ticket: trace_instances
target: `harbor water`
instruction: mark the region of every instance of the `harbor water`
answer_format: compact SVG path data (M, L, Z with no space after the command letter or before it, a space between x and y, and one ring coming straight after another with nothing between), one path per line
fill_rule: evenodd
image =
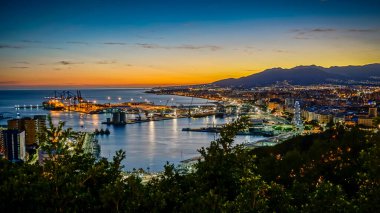
M212 125L221 124L232 121L233 118L216 118L212 116L200 118L180 118L176 119L129 124L124 126L109 126L101 123L112 115L106 114L86 114L74 112L53 111L49 111L34 107L30 109L30 105L34 106L39 105L44 101L44 97L53 95L55 90L0 90L0 113L5 117L16 117L18 113L22 117L45 114L50 114L55 124L60 120L66 122L65 127L69 127L76 131L85 131L92 132L96 129L110 129L111 135L99 135L97 137L101 146L101 156L112 159L116 151L121 149L126 152L126 158L123 163L126 171L140 168L151 171L159 171L163 170L163 165L167 162L177 164L182 160L188 159L194 157L199 156L198 149L208 146L210 142L218 136L214 133L194 132L188 132L182 131L182 128L197 128ZM148 89L87 89L81 91L82 95L85 99L99 103L114 103L132 101L148 101L157 104L177 105L202 104L208 103L210 101L203 99L178 96L164 95L157 95L143 92ZM249 142L253 142L262 139L262 137L256 136L237 136L236 143ZM1 125L7 125L7 118L0 120ZM25 108L19 109L15 109L15 105L28 106Z

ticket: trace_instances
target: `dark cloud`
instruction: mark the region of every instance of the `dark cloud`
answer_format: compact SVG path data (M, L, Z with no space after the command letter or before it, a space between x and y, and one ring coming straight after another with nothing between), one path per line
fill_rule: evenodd
M22 40L19 42L28 43L41 43L41 41L33 40Z
M40 48L49 49L58 50L62 50L65 48L55 47L42 47Z
M0 45L0 49L17 49L26 48L23 46L13 45L1 44Z
M313 28L311 29L295 29L291 30L292 33L296 33L295 34L293 37L293 39L302 40L315 39L322 35L326 35L332 33L340 31L338 29L330 28Z
M221 49L221 47L214 45L204 45L200 46L188 45L180 45L182 46L178 46L174 48L181 49L196 50L203 49L207 49L213 51L215 51Z
M209 50L214 51L221 49L221 47L220 46L212 45L186 45L172 46L162 46L157 44L143 43L136 43L136 45L142 48L153 49L169 49L167 50L173 49L177 49L194 50L198 50L205 49Z
M349 32L365 33L369 33L380 32L380 29L348 29Z
M263 49L252 46L246 46L242 49L246 52L252 53L255 52L262 52L263 50ZM237 50L239 50L238 48Z
M79 64L83 64L83 62L79 62L65 61L64 60L62 61L57 62L62 65L70 65Z
M360 34L371 33L375 33L380 32L380 28L369 28L365 29L360 28L344 29L324 28L316 28L312 29L294 29L290 31L294 33L295 33L294 39L298 39L302 40L309 39L317 38L317 36L321 34L334 33L334 32L339 33L356 33Z
M136 45L143 48L152 49L167 49L164 47L156 44L142 43L136 43Z
M337 29L327 28L316 28L309 31L312 32L335 32L336 30Z
M121 42L105 42L102 44L109 45L127 45L127 43Z
M76 41L67 41L69 42L65 42L69 44L75 44L86 45L90 44L88 42Z
M152 36L138 35L135 37L142 39L164 39L164 37L163 37L157 36L159 37Z
M30 67L22 66L13 66L15 67L11 67L9 68L18 69L25 69Z
M330 28L315 28L311 29L294 29L290 31L293 32L297 34L297 35L301 35L317 33L331 32L335 32L339 30L331 28Z
M115 60L104 60L95 62L97 64L114 64L118 62Z
M259 52L262 52L263 50L263 49L252 46L245 46L237 48L232 48L232 50L242 52L245 54L246 54L250 55L255 54Z
M298 36L294 36L294 39L305 40L311 39L310 38L310 37L299 35Z
M36 45L32 45L32 44L28 46L21 45L5 44L0 44L0 49L18 49L31 48L35 48L50 49L59 50L63 50L63 48L57 47L44 46ZM33 43L31 42L30 42L22 41L25 43ZM40 43L38 42L33 42L35 43Z
M289 53L289 51L287 50L277 49L272 50L277 53Z
M71 64L71 62L65 61L59 61L61 62L57 62L63 65L67 65Z

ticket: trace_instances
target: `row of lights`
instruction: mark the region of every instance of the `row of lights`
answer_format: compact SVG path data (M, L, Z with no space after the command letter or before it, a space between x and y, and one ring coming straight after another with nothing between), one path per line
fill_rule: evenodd
M111 100L111 97L109 96L108 95L107 100ZM120 101L123 99L120 97L116 98ZM149 100L148 99L144 99L145 102L149 102ZM94 104L98 102L96 100L95 99L93 102ZM134 100L133 98L130 99L132 103ZM174 101L174 98L171 98L171 101ZM142 99L141 95L140 98L141 99ZM160 102L162 102L161 99Z
M27 108L28 107L33 108L34 106L32 104L28 105L23 104L25 105L21 106L23 105L15 105L15 108ZM38 106L40 105L35 105L36 108L40 107Z

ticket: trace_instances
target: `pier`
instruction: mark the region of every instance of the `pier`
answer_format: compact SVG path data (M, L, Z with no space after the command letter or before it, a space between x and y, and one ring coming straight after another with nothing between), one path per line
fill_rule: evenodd
M41 108L42 110L43 106L41 105L35 105L29 104L26 104L22 105L15 105L14 107L16 110L21 109L37 109Z

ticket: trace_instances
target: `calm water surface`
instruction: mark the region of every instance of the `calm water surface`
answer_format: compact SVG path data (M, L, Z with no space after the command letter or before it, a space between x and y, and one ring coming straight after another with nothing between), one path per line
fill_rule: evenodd
M56 124L59 120L66 121L66 127L70 127L76 130L93 132L96 128L101 129L109 128L111 134L107 136L97 136L101 146L101 156L111 159L115 152L120 149L126 151L126 159L124 163L126 170L131 170L134 168L141 168L145 169L149 167L151 171L162 171L164 163L168 162L177 164L181 161L199 155L197 149L209 145L209 142L215 139L216 135L212 133L183 132L181 128L190 127L203 127L209 124L221 124L232 120L232 118L220 119L213 116L202 118L184 118L169 120L140 123L123 126L108 126L100 123L106 119L110 114L97 114L91 115L72 112L64 112L48 111L41 109L27 109L15 110L14 105L40 105L44 101L44 97L54 94L54 90L0 90L0 112L6 116L10 116L15 117L18 112L22 116L30 116L38 114L50 114ZM95 100L99 103L118 102L118 97L123 101L141 101L147 100L159 104L177 105L182 104L190 104L192 98L179 96L163 95L157 95L144 93L145 89L88 89L86 90L81 90L82 96L89 100ZM245 141L252 142L260 139L263 137L243 136L238 136L235 142L240 143ZM199 104L206 103L209 101L202 99L194 98L193 104ZM0 125L6 125L6 120L0 120Z

